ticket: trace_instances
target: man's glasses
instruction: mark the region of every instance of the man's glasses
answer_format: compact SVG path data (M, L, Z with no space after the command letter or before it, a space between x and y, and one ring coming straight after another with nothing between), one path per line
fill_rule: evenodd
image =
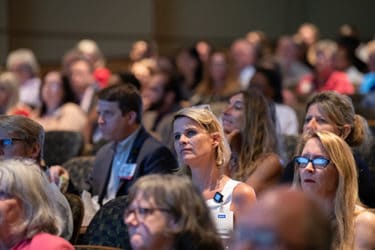
M17 138L3 138L5 139L0 139L0 145L6 147L6 146L10 146L14 144L14 141L24 141L23 139Z
M314 168L322 169L327 167L330 162L330 160L323 157L319 157L313 158L312 159L302 156L298 156L294 158L294 162L298 165L299 168L306 168L309 163L310 162L311 162Z
M149 208L141 207L137 207L135 208L129 208L125 210L124 215L124 219L128 218L129 216L133 214L136 216L137 220L141 220L144 221L148 216L153 214L156 211L160 211L168 213L171 210L164 208Z

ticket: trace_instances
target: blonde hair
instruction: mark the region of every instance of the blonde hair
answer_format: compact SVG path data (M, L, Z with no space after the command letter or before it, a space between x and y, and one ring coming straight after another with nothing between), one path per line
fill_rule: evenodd
M335 231L334 249L353 249L354 239L355 206L360 203L358 196L358 191L357 174L355 162L352 152L348 144L340 137L333 133L322 131L319 132L305 133L300 142L297 151L297 155L301 154L306 144L310 139L315 138L319 140L324 150L327 154L332 166L336 168L338 173L338 184L334 200L333 226L335 227ZM301 181L298 166L295 166L294 183L295 186L301 187Z
M321 40L319 41L308 49L308 58L309 62L313 65L315 65L317 60L317 55L318 53L322 53L327 59L332 59L335 54L337 53L338 47L336 43L332 40L326 39L325 40Z
M231 151L228 143L224 134L223 128L222 128L221 124L217 118L210 110L203 108L192 107L188 107L180 110L174 116L172 124L179 118L186 117L196 122L209 133L215 133L215 132L219 133L220 141L219 139L219 144L216 148L215 154L216 164L218 167L227 166L230 159Z
M367 55L371 55L371 54L375 53L375 40L372 40L368 42L366 46Z
M13 107L17 105L19 101L19 82L14 74L10 72L4 72L0 74L0 86L6 93L8 97L7 103L5 105L2 110L4 114L8 111Z
M8 71L12 66L17 65L21 65L27 68L31 75L35 77L39 74L39 65L35 56L31 49L22 48L13 51L9 54L7 58L6 64Z

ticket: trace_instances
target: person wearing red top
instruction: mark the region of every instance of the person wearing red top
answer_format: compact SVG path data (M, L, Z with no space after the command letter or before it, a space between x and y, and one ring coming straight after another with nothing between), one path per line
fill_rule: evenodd
M336 43L330 40L321 40L313 47L315 52L311 53L312 56L312 60L315 67L314 73L306 75L302 77L298 84L297 89L297 93L300 95L308 95L314 92L320 92L329 90L331 91L335 91L341 94L352 94L356 91L353 85L349 80L346 74L343 72L335 70L334 65L334 57L337 51L337 47Z
M26 240L22 241L15 246L10 249L12 250L65 250L70 250L75 248L68 242L62 238L46 233L40 233L36 235L31 239Z

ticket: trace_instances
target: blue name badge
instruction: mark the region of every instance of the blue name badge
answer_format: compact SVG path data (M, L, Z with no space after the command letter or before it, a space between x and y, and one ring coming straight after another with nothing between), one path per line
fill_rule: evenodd
M221 219L225 219L226 217L226 215L224 214L218 214L218 218Z

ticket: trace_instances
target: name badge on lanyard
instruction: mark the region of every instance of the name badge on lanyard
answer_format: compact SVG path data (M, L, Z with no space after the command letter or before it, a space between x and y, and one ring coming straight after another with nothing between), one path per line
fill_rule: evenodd
M136 163L127 163L120 166L119 174L119 178L125 180L131 180L133 178L135 171L136 167Z
M216 211L211 211L213 216L217 231L219 234L223 234L225 235L231 233L233 229L233 220L234 222L233 216L233 212L231 211L224 211L221 209L220 209Z

